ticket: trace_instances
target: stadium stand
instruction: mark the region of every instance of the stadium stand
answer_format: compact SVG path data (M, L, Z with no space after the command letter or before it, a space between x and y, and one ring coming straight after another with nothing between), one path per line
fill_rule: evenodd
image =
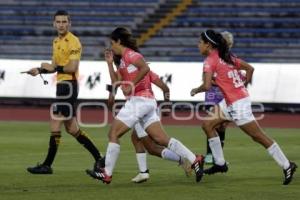
M99 55L102 49L106 46L107 36L116 26L124 26L134 30L136 25L140 23L142 19L153 13L163 1L157 0L145 0L141 1L137 0L92 0L88 1L70 0L54 0L50 1L32 0L23 1L21 0L9 0L0 2L0 42L1 58L30 59L48 59L51 55L51 48L52 40L55 35L52 25L52 17L56 10L61 9L65 9L69 11L72 16L72 32L79 36L84 48L83 55L83 59L87 59L92 60L99 59Z
M211 28L221 31L226 30L232 32L235 38L235 43L233 51L250 62L299 62L300 44L300 1L294 0L250 0L246 1L238 0L195 0L181 16L176 17L174 21L169 25L162 29L142 46L142 50L149 60L176 61L201 61L201 57L197 48L197 44L201 31Z
M250 62L300 62L300 0L294 0L193 0L184 12L176 17L140 46L141 50L149 61L201 61L197 47L198 38L202 31L211 27L220 31L226 30L234 33L235 41L233 51ZM107 36L116 26L125 26L130 28L136 36L140 36L156 24L177 6L184 1L176 0L92 0L88 1L76 0L54 0L50 1L32 0L8 0L0 2L0 47L1 53L0 58L37 59L50 59L52 38L55 34L51 24L53 13L58 9L66 9L71 13L73 21L73 32L80 37L84 47L83 60L96 60L104 47L106 46Z

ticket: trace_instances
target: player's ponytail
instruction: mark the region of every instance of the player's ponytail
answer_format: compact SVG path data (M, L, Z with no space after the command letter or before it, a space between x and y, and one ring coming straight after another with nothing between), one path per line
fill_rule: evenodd
M218 50L219 56L222 59L227 63L230 64L234 64L232 60L232 56L230 52L226 41L222 36L221 34L216 32L212 30L208 30L200 34L203 41L207 43L208 41L212 46L212 47Z
M137 52L139 52L139 51L136 40L133 37L130 31L127 29L123 27L118 27L111 33L110 38L115 41L116 41L120 40L120 44Z
M119 55L115 55L114 53L113 58L113 60L116 67L119 68L119 67L121 63L121 56Z

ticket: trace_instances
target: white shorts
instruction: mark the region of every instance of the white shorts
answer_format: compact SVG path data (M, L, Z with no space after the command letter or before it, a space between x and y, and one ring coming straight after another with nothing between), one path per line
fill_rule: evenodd
M245 98L239 100L234 102L234 103L229 106L228 107L224 99L218 104L226 119L230 121L233 121L237 126L241 126L255 120L255 118L252 112L251 105L251 101L249 97L245 97Z
M138 138L142 138L148 136L148 135L142 126L140 122L139 122L135 124L134 127L135 130Z
M141 127L142 127L144 131L149 125L157 121L160 121L160 119L157 112L157 104L155 99L153 99L142 97L133 96L128 100L126 102L117 115L116 118L126 124L129 128L133 128L134 124L140 123Z

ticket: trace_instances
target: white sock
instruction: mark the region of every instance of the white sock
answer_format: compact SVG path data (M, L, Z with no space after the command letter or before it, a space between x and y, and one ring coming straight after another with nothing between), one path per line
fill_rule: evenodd
M167 148L164 148L162 152L161 153L161 157L164 159L172 161L179 162L180 160L180 156L179 156L175 153Z
M267 150L268 150L268 152L278 164L280 166L284 169L287 169L289 167L290 163L289 161L284 154L279 146L275 141Z
M225 161L223 152L220 139L218 135L217 137L215 137L208 139L209 143L209 145L211 149L214 159L215 164L221 166L225 164Z
M147 166L147 154L145 153L136 153L136 157L139 169L140 172L144 172L148 169Z
M171 138L168 144L168 149L169 149L174 152L181 157L188 159L190 163L194 163L194 162L196 158L195 154L193 153L179 141L174 138Z
M105 171L108 176L111 176L120 152L120 145L116 143L113 143L109 142L106 153L105 162Z

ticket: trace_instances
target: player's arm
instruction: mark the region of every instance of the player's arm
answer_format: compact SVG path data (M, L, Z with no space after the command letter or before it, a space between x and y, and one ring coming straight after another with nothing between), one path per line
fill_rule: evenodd
M156 79L151 82L158 87L163 91L164 99L165 101L169 101L170 99L170 90L168 86L159 78Z
M159 78L154 79L156 80L151 80L152 83L158 87L163 91L164 101L168 103L164 103L161 108L162 116L169 116L169 115L171 112L172 104L170 102L170 90L168 86Z
M251 65L246 62L242 60L240 60L240 70L245 70L246 72L246 80L244 84L245 84L246 87L247 85L248 84L252 82L253 72L254 74L254 69Z
M105 60L106 60L109 71L110 78L112 82L112 84L113 84L119 80L118 75L114 68L113 63L114 59L113 61L113 54L112 50L108 49L106 49L104 53Z
M192 89L190 93L192 97L198 93L205 92L209 90L211 88L212 84L213 73L211 72L204 72L203 75L203 82L199 87Z
M109 92L109 96L107 101L108 109L111 110L112 110L113 106L115 102L115 95L111 92Z
M132 82L132 85L122 88L123 92L124 95L127 96L131 94L133 90L133 89L139 81L143 79L148 72L150 71L150 69L148 65L144 60L143 58L140 58L131 63L140 70L139 71L137 75Z
M141 80L145 77L145 76L150 70L149 66L148 65L143 58L139 58L141 59L138 59L134 62L132 64L139 69L139 72L135 78L132 82L133 82L134 86Z

